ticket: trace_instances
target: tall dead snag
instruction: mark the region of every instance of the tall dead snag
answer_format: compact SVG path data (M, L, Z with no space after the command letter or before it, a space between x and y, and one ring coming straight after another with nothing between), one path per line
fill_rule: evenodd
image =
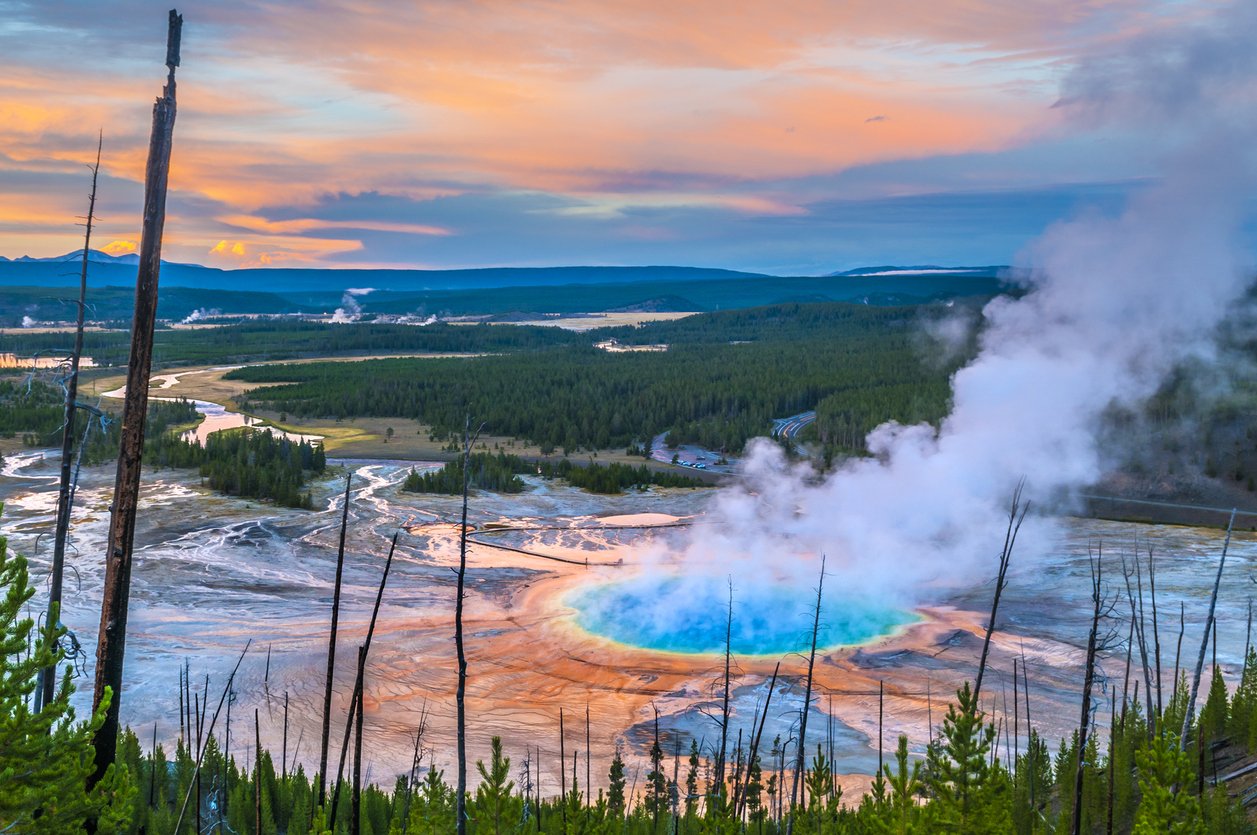
M799 784L805 768L807 719L810 711L815 657L816 652L823 592L823 583L825 572L825 556L822 555L821 567L817 590L806 681L804 702L800 719L800 727L796 761L792 784L790 807L787 820L787 835L793 835L794 809L798 802L798 794Z
M166 63L168 74L162 96L155 102L146 174L143 219L130 350L115 487L108 538L93 698L93 712L108 700L106 717L94 735L95 770L88 783L94 787L115 759L118 734L135 523L139 497L146 414L151 367L168 175L176 110L175 69L179 64L182 17L174 9L169 12Z
M1196 702L1206 654L1208 648L1215 616L1217 599L1222 575L1232 534L1236 511L1233 509L1230 515L1226 536L1219 562L1204 628L1201 645L1184 716L1180 739L1180 748L1185 751Z
M728 593L725 652L723 675L723 687L720 725L721 729L720 746L715 766L714 790L718 804L723 805L726 790L725 785L725 777L730 706L731 631L732 627L732 615L733 589L731 576L728 582Z
M1092 694L1097 653L1106 649L1112 644L1113 634L1103 635L1099 633L1101 620L1111 615L1112 605L1105 597L1102 587L1102 551L1098 551L1095 558L1091 563L1093 611L1093 616L1088 638L1077 749L1072 822L1072 835L1081 835L1081 825L1083 781L1088 733L1091 724Z
M592 794L592 773L590 753L591 745L590 714L590 709L588 701L586 705L585 718L586 743L585 750L586 774L585 795L586 807L589 807Z
M462 500L455 612L455 638L457 661L457 682L456 697L457 719L457 776L456 823L458 835L466 835L466 803L467 781L466 741L466 708L465 704L467 669L464 641L463 619L465 588L468 523L468 501L470 485L470 458L472 449L482 430L483 424L473 436L470 430L470 416L466 416L463 439L462 471ZM565 768L561 762L560 773Z
M363 716L364 710L359 709L356 715L354 739L354 764L352 785L350 829L351 835L359 835L361 824L362 749ZM360 697L363 689L367 651L366 646L360 646L358 652L357 672L358 690ZM339 784L336 792L339 796ZM334 817L330 821L334 824Z
M754 733L751 743L748 760L748 771L759 755L759 747L780 668L780 661L775 667L773 675L770 681L763 708L759 720L758 728ZM737 818L740 820L747 801L745 787L737 796Z
M259 711L255 707L255 742L254 749L255 755L254 772L255 816L255 833L262 833L262 795L263 787L261 775L262 771L262 751L260 741L260 734Z
M400 528L393 536L375 600L364 643L359 649L359 657L339 760L330 807L329 821L335 821L339 802L341 785L353 729L357 718L360 733L363 706L366 656L369 652L377 622L380 607L387 582L400 533Z
M1154 549L1150 546L1148 552L1148 566L1150 590L1153 639L1153 646L1155 665L1156 697L1156 706L1159 724L1163 711L1163 691L1161 653L1155 580L1155 572Z
M72 505L72 486L73 442L79 369L83 349L88 263L103 139L103 133L98 139L97 157L92 170L92 185L89 197L89 209L85 225L84 245L80 268L80 282L74 346L66 379L59 483L48 609L45 623L46 639L50 645L56 640L62 596L65 550ZM52 702L57 675L55 664L40 670L40 683L36 693L36 712L42 705Z
M1151 740L1160 721L1160 717L1155 715L1152 694L1153 690L1150 675L1150 667L1142 602L1142 586L1139 582L1139 595L1137 599L1131 583L1131 575L1139 576L1139 565L1137 554L1133 569L1128 567L1123 556L1122 565L1127 596L1129 604L1136 642L1140 653L1141 665L1144 680L1145 708L1148 719L1147 732Z
M1006 578L1013 550L1018 533L1029 507L1028 501L1023 504L1021 499L1024 487L1024 479L1015 488L1009 510L1005 541L1000 555L991 613L986 630L973 692L974 704L977 704L982 684L992 637L995 627L1000 599L1007 582Z
M320 755L319 778L319 805L323 807L326 803L326 782L331 714L331 707L335 664L336 646L347 527L347 522L352 476L351 472L346 478L332 606L329 636Z

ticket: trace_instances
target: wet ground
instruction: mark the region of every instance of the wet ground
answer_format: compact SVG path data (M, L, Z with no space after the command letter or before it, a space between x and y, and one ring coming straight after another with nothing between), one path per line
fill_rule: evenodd
M584 710L589 709L596 786L617 743L628 753L630 773L642 766L658 708L665 752L687 751L692 737L711 747L719 732L710 716L720 695L721 657L641 649L594 636L579 627L564 600L581 586L631 577L647 544L683 534L685 521L701 513L710 491L659 490L602 498L532 478L526 494L473 496L470 519L477 531L469 553L467 625L471 754L485 756L490 736L498 733L517 762L526 747L541 749L544 791L557 790L558 710L567 708L568 750L584 750ZM253 642L234 687L236 716L262 708L264 741L275 751L281 746L284 693L289 694L289 761L316 762L341 497L334 478L317 487L315 512L282 509L210 494L186 471L157 471L146 478L137 535L123 710L123 720L170 743L178 736L178 667L186 661L196 682L208 675L212 702L247 640ZM336 681L338 717L348 699L356 645L361 642L390 538L403 530L371 653L368 677L366 738L371 778L386 783L410 761L414 730L425 707L430 717L427 741L440 768L450 767L454 727L452 622L459 502L453 497L397 493L410 463L336 461L354 473ZM1164 680L1172 679L1181 600L1187 612L1181 664L1194 663L1222 535L1215 530L1065 519L1050 559L1015 564L1005 595L983 701L1000 717L1011 708L1012 661L1026 659L1034 720L1051 738L1067 732L1076 719L1088 614L1088 548L1102 544L1119 591L1116 555L1152 545L1158 558L1157 589ZM917 750L940 721L948 694L973 673L992 590L988 582L946 592L916 612L920 621L867 645L826 651L817 659L817 700L808 722L809 749L832 738L848 787L858 789L877 765L878 685L885 687L885 748L905 731ZM64 620L90 654L94 651L112 468L85 469L72 529ZM1 530L32 562L32 579L43 588L54 499L55 461L28 451L8 457L0 470ZM1245 643L1245 618L1257 541L1243 533L1233 542L1219 605L1218 660L1233 682ZM778 658L735 658L730 749L740 730L746 740ZM796 735L805 658L785 655L762 746ZM1120 686L1125 653L1119 648L1103 663L1107 684ZM91 688L89 659L83 659L79 705L85 706ZM242 757L249 734L233 734L232 748Z

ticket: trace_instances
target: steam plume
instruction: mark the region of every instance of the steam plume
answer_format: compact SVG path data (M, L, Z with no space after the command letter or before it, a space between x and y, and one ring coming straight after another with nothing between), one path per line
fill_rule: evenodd
M1152 394L1172 368L1189 357L1212 358L1215 328L1251 280L1238 238L1254 178L1252 153L1257 11L1235 6L1198 29L1155 35L1081 66L1067 79L1060 109L1101 129L1119 127L1171 142L1161 179L1135 193L1118 217L1086 215L1055 225L1022 255L1026 293L1019 298L1000 297L984 309L985 326L977 358L953 377L954 408L939 428L883 424L867 437L871 458L852 461L819 482L805 468L789 465L774 444L752 443L745 465L745 483L720 494L683 549L684 574L696 579L733 573L735 586L787 580L814 585L814 555L827 554L840 590L858 594L929 596L930 588L990 574L1003 536L1007 504L1018 479L1028 479L1027 495L1040 505L1057 503L1103 474L1106 455L1096 439L1101 414L1113 404L1136 406ZM1042 517L1027 524L1021 541L1030 549L1045 547L1052 523Z

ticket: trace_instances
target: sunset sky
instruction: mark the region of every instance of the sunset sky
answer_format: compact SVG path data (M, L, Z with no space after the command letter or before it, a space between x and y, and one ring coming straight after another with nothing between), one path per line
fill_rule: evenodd
M219 0L186 6L165 258L214 265L442 267L579 264L684 264L812 275L868 264L1007 264L1051 222L1084 211L1114 212L1126 194L1151 180L1182 136L1121 118L1096 118L1087 73L1104 66L1120 80L1122 57L1184 32L1234 27L1232 4L1205 0L670 0L458 0L386 3L363 0ZM55 256L78 247L97 130L105 133L97 245L124 253L138 241L142 175L152 103L163 82L167 0L0 1L0 256Z

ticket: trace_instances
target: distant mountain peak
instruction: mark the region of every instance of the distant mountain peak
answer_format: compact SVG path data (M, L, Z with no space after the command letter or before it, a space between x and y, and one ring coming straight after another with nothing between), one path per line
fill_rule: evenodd
M11 260L0 255L0 261L12 261L18 263L31 263L40 262L44 263L75 262L81 261L83 250L80 248L59 256L45 257L33 257L26 254ZM98 249L89 250L88 262L134 265L139 265L139 256L135 253L127 253L116 256Z

